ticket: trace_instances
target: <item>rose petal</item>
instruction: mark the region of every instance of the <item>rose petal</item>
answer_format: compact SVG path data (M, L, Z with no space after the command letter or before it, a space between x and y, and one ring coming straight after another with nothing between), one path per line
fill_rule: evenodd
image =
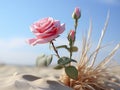
M56 20L54 22L54 26L56 27L60 27L60 21Z
M38 39L37 44L43 44L51 41L57 37L58 37L59 34L54 34L56 35L52 35L52 36L40 39Z
M60 34L64 32L65 28L65 24L61 24L60 31L59 29L57 33Z
M26 41L27 43L33 46L37 44L41 44L49 42L44 40L45 39L40 39L35 38L31 39L30 39Z
M33 43L37 40L34 38L32 39L30 39L26 40L27 43L31 45L33 45Z
M60 24L60 21L58 20L54 20L53 18L49 17L47 18L45 18L36 22L32 24L30 28L33 33L35 34L36 38L30 39L27 41L30 45L34 45L33 46L37 44L41 44L49 42L54 39L58 37L60 33L61 34L65 29L65 24Z
M31 25L30 27L31 33L32 31L35 35L35 33L39 33L33 25Z
M41 25L39 28L40 31L38 32L43 33L44 32L51 27L52 27L53 22L53 18L49 17L50 18L47 18L46 22L43 22L46 24Z

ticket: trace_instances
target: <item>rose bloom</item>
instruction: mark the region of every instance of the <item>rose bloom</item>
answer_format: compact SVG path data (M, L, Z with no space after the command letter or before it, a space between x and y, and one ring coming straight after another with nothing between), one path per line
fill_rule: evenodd
M32 32L33 32L36 37L37 38L30 39L26 41L29 43L29 44L35 46L33 45L47 43L53 40L59 36L59 34L63 33L63 32L65 29L65 24L60 24L60 21L56 20L52 19L54 18L48 17L46 18L44 18L32 24L30 28Z

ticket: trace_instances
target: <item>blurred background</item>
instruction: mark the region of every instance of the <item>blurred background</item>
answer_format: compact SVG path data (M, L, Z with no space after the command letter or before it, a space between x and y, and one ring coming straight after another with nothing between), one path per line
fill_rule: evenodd
M77 38L76 45L78 45L80 52L81 46L81 42L82 37L87 31L89 27L90 19L92 20L93 29L92 34L92 44L93 48L95 48L99 38L100 34L105 22L108 10L109 12L110 10L110 18L106 33L103 41L102 45L112 42L109 46L103 49L98 57L98 61L102 60L102 58L106 55L115 47L117 43L120 43L120 1L118 0L68 0L70 1L64 0L1 0L0 3L0 63L10 64L21 65L35 65L35 63L36 57L42 53L45 53L49 55L49 54L54 53L53 51L49 50L49 44L43 44L34 46L34 47L29 45L25 42L27 39L35 37L31 32L29 28L32 23L42 18L49 17L53 17L53 18L61 21L61 23L65 23L66 25L66 31L57 39L56 40L56 45L64 44L68 43L66 38L69 31L69 30L74 29L74 22L71 16L73 12L75 7L79 7L81 10L81 17L79 21L79 24L77 32ZM119 58L120 60L120 50L115 54L114 59L115 60L120 63ZM76 57L76 55L79 59L79 53L77 53L73 56ZM59 53L62 55L66 54L62 52L61 52ZM54 60L53 63L56 63L56 60Z

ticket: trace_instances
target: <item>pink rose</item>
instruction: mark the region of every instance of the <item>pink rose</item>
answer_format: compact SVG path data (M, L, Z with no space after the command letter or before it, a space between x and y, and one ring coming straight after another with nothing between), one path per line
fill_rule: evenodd
M69 34L68 35L68 40L70 40L74 41L75 39L75 31L74 30L70 30Z
M73 18L75 19L79 19L81 17L81 13L78 7L76 7L72 15Z
M46 18L44 18L32 24L30 28L32 32L33 32L36 37L37 38L30 39L27 41L30 45L34 45L33 46L37 44L41 44L49 42L53 40L59 36L59 34L63 33L63 32L65 29L65 24L60 24L60 21L56 20L52 19L54 18L48 17Z

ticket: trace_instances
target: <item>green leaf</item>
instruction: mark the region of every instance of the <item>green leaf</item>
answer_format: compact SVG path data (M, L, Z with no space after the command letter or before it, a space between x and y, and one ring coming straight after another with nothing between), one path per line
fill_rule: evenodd
M52 55L48 55L50 56L46 56L46 64L45 62L46 66L47 66L51 64L53 57Z
M65 67L65 71L67 75L71 78L75 80L78 78L78 69L77 71L76 67L72 66L67 66L69 67Z
M46 54L42 54L38 56L36 60L36 65L37 67L42 66L46 65L45 64L45 57L44 59L45 55Z
M42 54L38 56L36 60L36 65L37 67L48 66L52 61L52 55L48 55Z
M68 45L60 45L62 46L57 46L56 49L62 49L63 48L67 50L70 49L66 46Z
M58 49L62 49L63 48L70 52L70 48L68 47L66 46L68 45L63 45L55 47ZM72 52L77 52L78 51L78 47L76 46L72 46Z
M57 66L55 66L54 69L62 69L64 67L59 65Z
M77 46L72 46L72 52L77 52L78 50ZM70 52L70 48L68 48L69 53Z
M78 47L77 46L73 46L72 48L72 52L77 52L78 51Z
M78 62L75 60L71 59L67 57L63 57L59 59L58 62L59 65L63 65L63 66L70 63L71 62Z

